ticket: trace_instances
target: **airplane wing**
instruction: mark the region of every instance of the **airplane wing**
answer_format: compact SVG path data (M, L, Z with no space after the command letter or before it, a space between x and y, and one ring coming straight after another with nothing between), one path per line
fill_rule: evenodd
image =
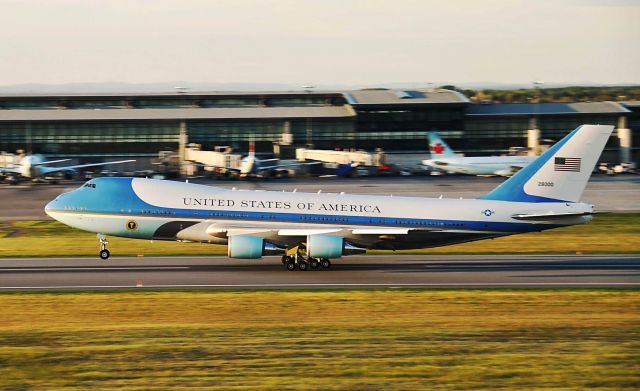
M449 162L440 160L423 160L422 165L431 166L448 166L449 164Z
M509 164L508 168L495 171L494 174L500 176L510 177L512 176L526 166L532 162L522 162L520 163L513 163Z
M301 224L292 224L276 226L266 221L264 225L251 223L240 225L231 224L227 221L210 221L195 225L178 234L177 238L195 238L205 241L215 238L225 239L231 237L244 235L261 237L266 241L281 246L297 246L303 240L312 235L322 235L342 237L346 246L351 246L360 250L369 249L382 249L391 250L402 249L405 241L419 240L425 247L433 247L448 244L461 243L506 235L499 232L485 232L481 233L462 230L439 228L402 228L380 227L326 226L328 227L308 226Z
M77 165L68 166L52 167L41 167L43 174L47 174L55 172L63 171L68 170L74 170L80 168L97 166L101 166L113 164L119 164L131 162L135 162L135 159L128 160L114 161L109 162L97 163ZM49 161L45 163L50 163Z
M328 235L342 237L346 243L360 248L393 250L402 248L402 242L406 240L411 241L418 240L427 246L437 246L445 244L459 243L492 237L503 236L505 233L480 233L456 229L436 228L407 228L333 225L319 226L315 224L276 222L269 221L233 222L226 220L205 220L189 226L175 233L175 237L182 240L206 242L217 239L227 239L234 236L249 236L260 237L269 242L281 246L295 246L303 239L312 235Z
M238 173L242 170L239 168L232 167L226 166L222 166L207 164L200 163L194 162L189 163L201 167L208 168L223 169L229 171L238 172Z
M356 226L344 226L336 225L324 227L318 227L318 225L310 223L290 223L282 222L276 223L268 221L263 222L237 222L209 220L198 224L208 235L215 236L225 236L249 234L249 233L261 236L260 232L266 236L305 236L319 234L334 234L342 236L355 235L398 235L407 234L413 229L403 228L375 227L367 226L360 227ZM428 228L424 230L440 230Z
M45 161L38 163L33 163L30 165L34 166L37 166L46 165L50 164L64 162L72 160L70 159L60 159L58 160L49 161Z
M274 169L288 167L294 167L304 165L313 165L322 164L322 162L302 162L290 163L282 164L268 165L266 166L261 164L265 161L262 161L260 165L255 170L260 171Z

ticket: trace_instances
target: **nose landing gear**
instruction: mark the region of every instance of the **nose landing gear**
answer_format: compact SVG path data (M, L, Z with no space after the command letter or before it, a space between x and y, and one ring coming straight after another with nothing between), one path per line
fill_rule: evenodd
M101 234L98 234L97 236L100 243L100 249L99 256L102 260L106 260L110 257L110 253L107 249L108 242L107 237Z

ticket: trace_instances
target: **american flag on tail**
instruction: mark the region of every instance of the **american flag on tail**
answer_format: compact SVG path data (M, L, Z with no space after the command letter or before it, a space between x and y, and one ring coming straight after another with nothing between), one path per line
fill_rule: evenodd
M567 157L555 157L554 164L554 171L580 172L581 162L581 158Z

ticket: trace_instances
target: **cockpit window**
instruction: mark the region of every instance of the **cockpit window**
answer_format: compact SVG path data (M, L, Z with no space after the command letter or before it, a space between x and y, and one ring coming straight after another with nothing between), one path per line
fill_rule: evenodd
M83 185L83 187L92 188L96 189L94 188L96 188L96 184L94 183L87 183Z

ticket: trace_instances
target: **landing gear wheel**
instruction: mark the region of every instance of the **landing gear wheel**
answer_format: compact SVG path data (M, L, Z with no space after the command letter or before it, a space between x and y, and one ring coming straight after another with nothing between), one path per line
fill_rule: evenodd
M327 269L331 267L331 261L328 259L322 259L320 262L322 268Z
M298 266L299 270L304 271L306 271L308 268L308 263L304 261L300 261L298 264Z
M290 258L286 255L283 255L281 259L283 265L287 265L286 264L289 259Z
M311 260L310 258L309 264L310 268L315 270L316 269L320 266L320 264L318 260L314 258L312 258Z
M100 248L99 257L103 260L109 259L110 253L107 249L108 241L105 235L101 234L97 234L97 237L100 243Z
M294 271L296 268L296 263L293 261L290 260L286 262L286 266L287 270L292 271Z

